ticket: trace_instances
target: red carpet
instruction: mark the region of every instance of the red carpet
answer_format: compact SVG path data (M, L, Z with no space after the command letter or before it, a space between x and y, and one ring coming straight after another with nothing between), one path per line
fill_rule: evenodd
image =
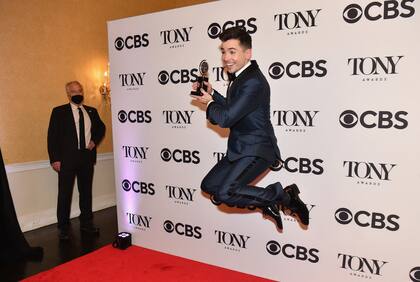
M135 281L177 281L188 282L209 281L213 282L218 281L238 281L245 282L272 281L266 279L194 261L166 254L135 246L133 246L123 251L115 249L110 245L52 269L35 275L28 278L22 281L28 282L43 281L59 282L98 281L122 281L126 282Z

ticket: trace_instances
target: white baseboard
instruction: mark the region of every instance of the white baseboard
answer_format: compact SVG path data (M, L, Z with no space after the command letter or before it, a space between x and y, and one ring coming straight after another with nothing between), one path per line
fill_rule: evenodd
M55 207L38 213L21 216L19 220L22 231L24 232L32 230L52 224L57 223L56 211ZM115 195L104 195L98 197L94 199L92 208L94 212L100 210L111 207L116 205ZM80 210L76 203L72 205L72 209L70 217L73 218L78 217L80 213Z
M57 196L57 174L51 169L49 161L40 161L7 165L6 167L10 188L18 218L22 231L28 231L52 224L57 222L56 214ZM116 205L115 184L114 176L113 153L98 154L98 160L95 169L95 173L93 187L93 200L92 204L93 212ZM73 193L71 212L71 218L79 216L80 212L78 205L78 192Z

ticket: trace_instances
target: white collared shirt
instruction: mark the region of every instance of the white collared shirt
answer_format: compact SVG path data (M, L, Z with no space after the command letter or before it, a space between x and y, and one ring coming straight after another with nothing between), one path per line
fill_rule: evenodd
M236 78L248 67L251 65L251 61L248 61L241 69L236 72L235 73ZM207 106L212 102L214 101L212 100L207 103ZM214 93L214 89L212 89L212 93L209 94L213 95ZM229 87L231 85L233 81L230 81L229 83Z
M251 65L251 61L247 61L249 62L245 64L241 69L236 72L235 73L236 79L240 74L241 73L245 70L245 69Z
M72 103L70 103L72 111L76 129L78 142L78 148L80 148L80 144L79 143L80 139L79 126L79 113L78 108L80 107L82 111L84 117L85 139L86 145L85 143L85 147L86 149L91 139L91 121L89 116L86 110L83 106L83 105L78 106Z

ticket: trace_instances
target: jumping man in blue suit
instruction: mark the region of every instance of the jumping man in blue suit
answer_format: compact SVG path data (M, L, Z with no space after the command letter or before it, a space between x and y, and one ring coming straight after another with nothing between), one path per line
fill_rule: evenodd
M212 124L216 124L223 128L230 128L227 153L225 157L217 163L205 177L201 184L201 189L212 197L213 201L241 208L252 207L258 207L262 209L263 213L273 218L278 228L282 230L282 222L279 209L286 210L297 216L304 225L309 225L309 213L306 206L299 197L299 188L294 184L283 189L282 185L278 182L269 185L265 188L248 185L257 177L280 159L280 153L270 118L270 86L255 61L251 60L252 54L252 39L245 29L238 27L233 27L224 31L219 37L222 42L220 48L222 55L222 61L230 79L226 98L212 88L211 84L206 82L207 92L201 89L203 96L194 96L196 100L207 105L207 118ZM194 83L193 90L197 89L197 83Z

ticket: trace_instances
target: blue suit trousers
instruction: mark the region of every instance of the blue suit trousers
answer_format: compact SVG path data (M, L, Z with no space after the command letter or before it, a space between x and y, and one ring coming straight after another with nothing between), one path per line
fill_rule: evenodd
M212 196L216 200L231 206L236 206L242 208L250 206L261 207L267 206L281 202L284 194L283 188L279 182L271 184L264 188L256 186L249 185L249 183L256 179L262 173L269 168L272 163L260 157L245 157L231 162L226 156L215 165L205 177L201 184L201 189Z

